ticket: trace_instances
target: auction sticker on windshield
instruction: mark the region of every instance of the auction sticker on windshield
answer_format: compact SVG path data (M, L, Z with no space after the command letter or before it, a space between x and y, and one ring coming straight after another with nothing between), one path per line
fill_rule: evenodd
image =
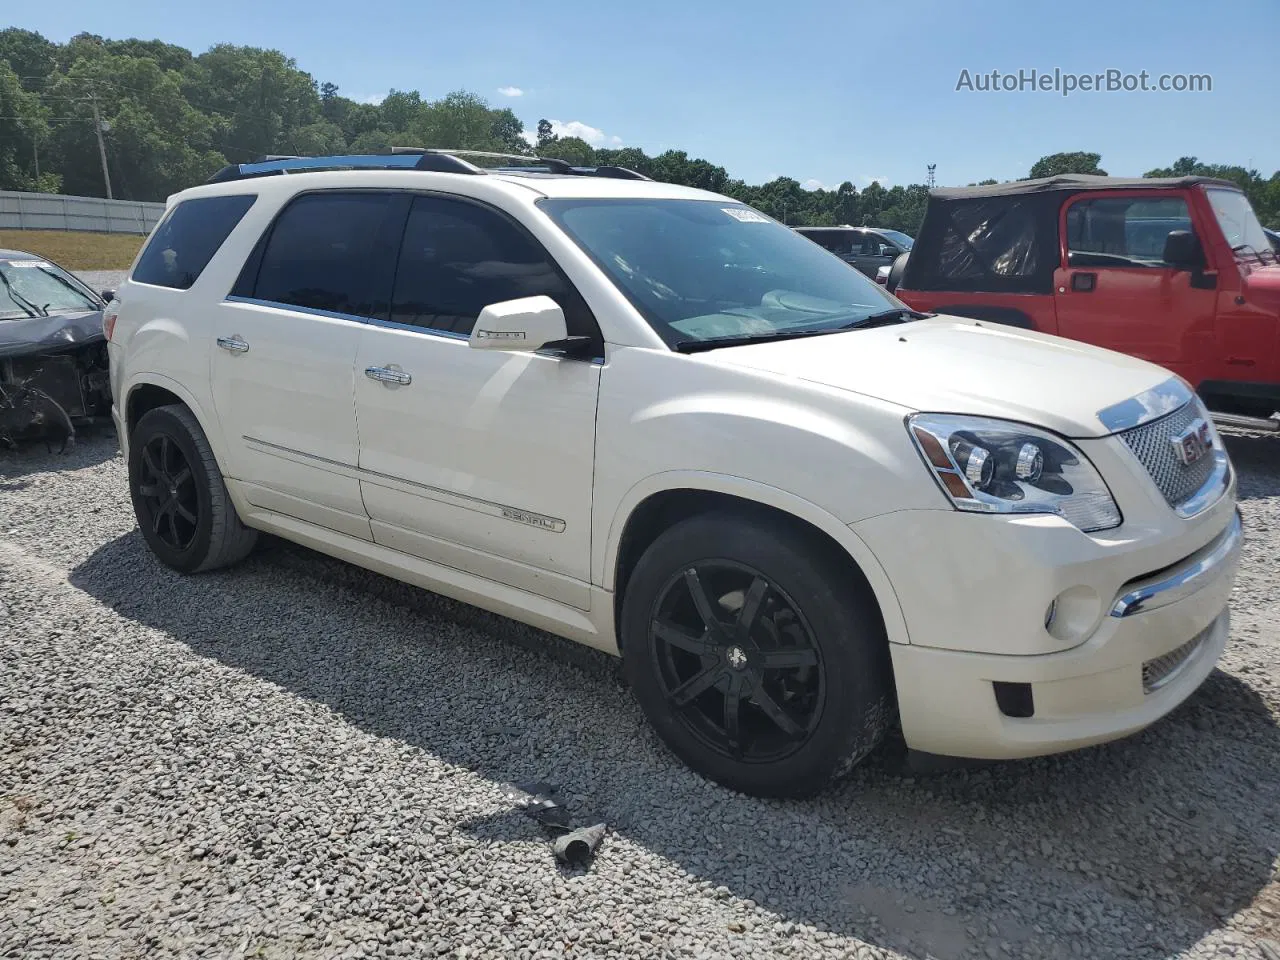
M768 217L753 210L745 208L722 208L724 212L740 222L753 222L766 223L770 222Z
M37 260L26 260L22 261L4 261L5 265L16 268L36 268L49 265L46 262Z

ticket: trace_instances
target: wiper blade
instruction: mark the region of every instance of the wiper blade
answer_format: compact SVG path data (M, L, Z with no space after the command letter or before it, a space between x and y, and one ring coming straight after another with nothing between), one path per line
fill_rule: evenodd
M10 298L27 313L29 317L33 318L43 316L47 316L47 313L43 313L30 301L17 292L2 270L0 272L0 283L3 283Z
M929 318L935 314L924 313L906 308L894 308L869 315L850 322L841 329L864 329Z
M844 328L820 328L822 329L783 330L766 333L738 335L701 339L688 339L675 342L672 347L679 353L693 353L726 347L756 344L808 337L840 332Z
M1258 250L1249 243L1243 243L1232 247L1232 253L1243 253L1247 251L1253 255L1259 263L1265 264L1269 261L1264 257L1263 252ZM1264 252L1271 253L1272 263L1279 259L1274 251L1269 249Z

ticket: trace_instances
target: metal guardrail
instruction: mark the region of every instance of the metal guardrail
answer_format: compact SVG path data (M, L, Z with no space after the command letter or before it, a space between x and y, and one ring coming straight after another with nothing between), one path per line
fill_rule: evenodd
M165 211L166 204L10 191L0 191L0 229L75 231L147 235Z

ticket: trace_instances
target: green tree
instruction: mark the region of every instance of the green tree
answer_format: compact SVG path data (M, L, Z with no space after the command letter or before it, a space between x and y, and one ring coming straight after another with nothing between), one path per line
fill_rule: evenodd
M596 161L595 152L591 146L579 137L558 137L553 141L548 143L537 152L541 156L563 160L573 165L586 166L593 165Z
M0 189L56 192L60 187L60 177L46 169L36 176L37 153L48 140L50 134L46 111L37 96L23 89L18 76L7 62L0 61L0 118L0 155Z
M55 70L57 46L39 33L12 27L0 31L0 63L7 64L14 76L25 79L46 78ZM39 84L28 84L26 90L39 89Z
M1070 174L1089 174L1106 176L1106 172L1098 166L1101 158L1100 154L1085 152L1063 152L1045 156L1036 162L1030 170L1030 179L1035 179Z
M538 152L543 152L549 144L553 143L559 138L553 131L553 127L550 121L544 118L539 120L537 125L536 140L536 148Z

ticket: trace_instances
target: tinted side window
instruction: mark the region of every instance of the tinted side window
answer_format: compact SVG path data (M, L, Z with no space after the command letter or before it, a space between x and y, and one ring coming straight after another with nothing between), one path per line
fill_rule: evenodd
M373 316L378 295L374 246L386 218L391 212L394 196L388 193L320 193L300 196L285 208L271 229L264 248L252 296L262 300L358 316Z
M185 290L192 286L231 232L256 200L256 195L233 195L192 199L177 204L164 219L150 239L130 278L136 282Z
M469 335L481 310L489 304L536 295L548 295L563 308L570 336L598 336L595 324L584 301L535 240L497 212L472 203L436 197L418 197L413 203L405 230L394 286L391 321Z
M1187 205L1183 199L1174 197L1145 199L1128 197L1088 199L1073 204L1067 212L1067 235L1069 260L1073 265L1158 266L1162 264L1164 245L1169 232L1176 230L1189 231L1193 229Z

